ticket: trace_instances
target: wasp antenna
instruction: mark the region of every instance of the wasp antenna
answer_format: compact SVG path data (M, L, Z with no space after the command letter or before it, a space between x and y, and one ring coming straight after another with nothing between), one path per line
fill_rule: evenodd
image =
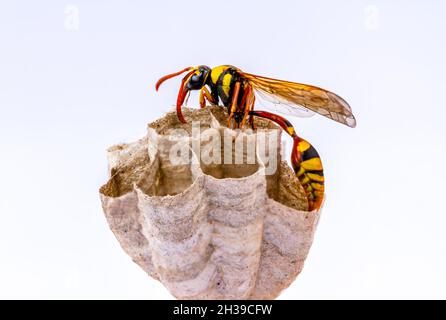
M188 67L180 71L170 74L164 76L158 80L155 87L156 89L157 92L159 88L163 82L169 79L177 76L183 73L192 69L194 68L192 67Z

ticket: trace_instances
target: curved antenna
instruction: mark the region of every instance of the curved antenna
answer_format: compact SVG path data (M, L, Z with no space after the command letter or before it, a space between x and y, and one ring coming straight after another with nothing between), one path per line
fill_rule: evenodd
M156 89L157 92L159 88L163 82L169 79L177 76L183 73L192 69L194 68L192 67L188 67L180 71L164 76L158 80L155 87Z

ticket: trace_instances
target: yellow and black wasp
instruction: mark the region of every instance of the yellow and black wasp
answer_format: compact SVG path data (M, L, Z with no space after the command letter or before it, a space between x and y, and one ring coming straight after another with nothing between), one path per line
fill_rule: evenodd
M356 121L351 109L347 102L336 94L315 86L264 77L243 72L239 68L228 65L219 66L211 69L207 66L201 65L197 67L188 67L178 72L167 75L159 79L156 85L156 91L164 81L181 74L187 72L181 83L176 105L178 117L181 122L187 123L180 109L191 90L200 90L200 106L205 108L206 100L217 106L220 100L229 113L228 126L232 124L237 128L243 128L248 123L254 125L253 117L260 117L268 119L276 123L293 138L293 145L291 157L292 166L307 195L310 210L318 209L322 203L324 195L324 176L322 162L315 148L308 142L297 135L294 128L290 122L281 116L265 111L254 110L256 95L265 98L273 103L280 112L296 115L301 115L303 111L309 113L314 112L351 127L356 127Z

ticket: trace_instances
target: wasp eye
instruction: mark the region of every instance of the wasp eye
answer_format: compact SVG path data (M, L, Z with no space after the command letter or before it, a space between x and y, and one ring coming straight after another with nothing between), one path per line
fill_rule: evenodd
M191 76L189 80L187 85L189 90L196 90L201 89L202 85L203 87L203 82L204 78L202 73L198 74L195 74Z
M190 81L194 83L196 83L200 82L200 80L201 74L194 74L191 78L191 80Z

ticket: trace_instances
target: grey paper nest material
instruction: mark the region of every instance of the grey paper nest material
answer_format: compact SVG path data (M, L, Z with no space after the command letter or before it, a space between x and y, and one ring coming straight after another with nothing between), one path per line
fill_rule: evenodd
M189 148L195 138L190 136L171 138L171 129L184 128L188 134L192 132L191 121L200 121L201 130L214 127L217 132L223 132L227 117L221 108L210 107L200 110L184 110L189 124L180 124L174 112L149 125L147 137L133 143L114 146L108 150L110 179L100 190L103 208L108 222L122 247L131 258L152 277L162 282L173 295L180 299L272 299L278 296L283 289L289 286L301 271L312 242L320 212L308 212L305 194L291 168L281 159L279 142L275 150L265 150L271 156L270 161L277 160L278 166L273 174L266 174L266 165L256 152L255 163L247 164L248 152L244 148L243 164L205 164L200 158L195 149L191 149L192 161L186 164L172 163L170 155L173 146L181 141ZM244 145L258 133L238 132L226 129L234 136L228 141L221 137L221 147L235 148L235 137L242 137ZM260 119L256 124L258 128L268 129L265 136L280 139L280 129ZM206 141L199 140L198 144L202 150L206 148Z

